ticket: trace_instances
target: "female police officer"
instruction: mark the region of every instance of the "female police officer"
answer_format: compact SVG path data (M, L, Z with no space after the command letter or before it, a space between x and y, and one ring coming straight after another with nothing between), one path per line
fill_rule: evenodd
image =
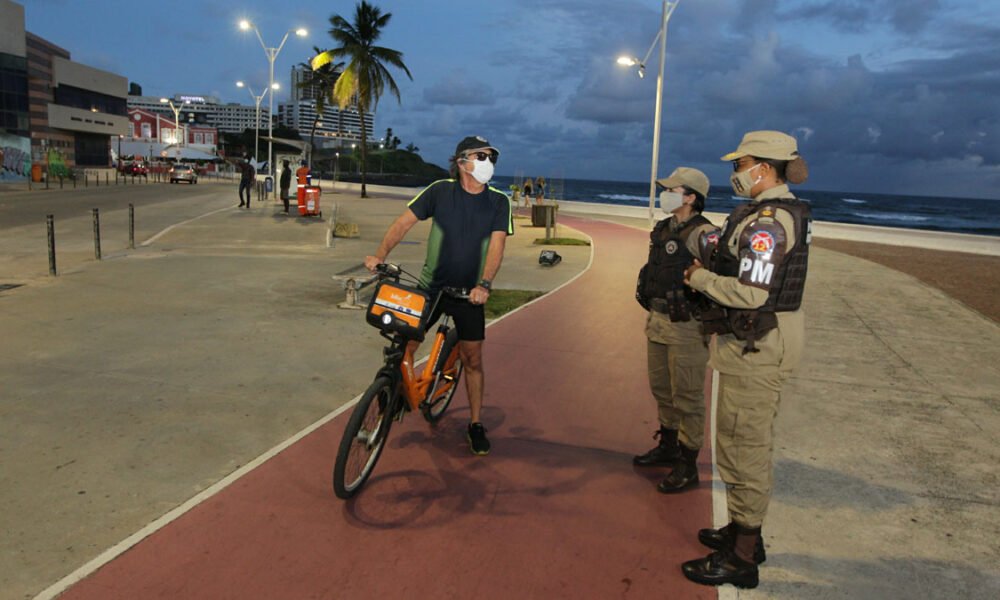
M729 214L716 249L705 269L697 261L684 272L687 284L708 296L716 305L702 316L704 332L718 334L710 354L710 364L719 374L716 453L719 472L726 485L730 523L725 528L699 530L699 541L717 552L683 564L684 575L695 582L711 585L728 583L751 588L758 584L758 564L765 560L761 529L772 491L772 434L782 386L800 360L804 343L804 318L800 307L806 275L811 224L809 207L792 196L785 182L800 183L806 180L807 167L798 154L796 139L778 131L747 132L737 150L721 158L733 163L732 187L736 194L751 199Z

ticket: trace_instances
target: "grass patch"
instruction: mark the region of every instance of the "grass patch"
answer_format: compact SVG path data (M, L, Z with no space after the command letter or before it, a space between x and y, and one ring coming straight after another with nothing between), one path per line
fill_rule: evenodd
M572 238L556 237L554 238L539 238L534 240L534 245L552 245L575 246L589 246L592 244L587 240Z
M495 289L491 291L488 301L485 306L485 315L487 319L494 319L522 305L543 295L545 292L529 290L519 290Z

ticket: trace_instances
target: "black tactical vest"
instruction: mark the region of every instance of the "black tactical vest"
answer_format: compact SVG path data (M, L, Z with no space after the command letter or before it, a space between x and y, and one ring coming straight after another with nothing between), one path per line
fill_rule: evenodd
M795 246L788 250L772 279L768 299L760 308L752 310L729 308L713 303L703 316L703 329L705 333L733 333L738 339L748 341L743 353L757 351L753 342L777 326L776 312L798 311L801 304L807 273L809 245L811 241L811 211L809 205L795 198L778 198L743 204L736 208L728 218L718 244L707 267L712 272L729 277L738 277L740 258L730 251L730 241L738 225L767 207L781 208L791 213L794 222Z
M697 257L690 252L687 246L687 240L696 228L706 224L711 225L711 221L699 214L688 220L680 229L672 232L668 226L670 219L661 220L650 234L650 242L648 262L641 272L639 284L639 288L649 308L668 315L672 322L691 321L692 315L697 316L701 305L701 295L684 284L684 271Z

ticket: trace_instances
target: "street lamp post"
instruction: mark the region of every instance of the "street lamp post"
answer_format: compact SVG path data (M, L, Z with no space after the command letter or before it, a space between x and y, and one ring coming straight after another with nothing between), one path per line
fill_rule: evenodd
M255 139L254 160L259 161L259 152L258 148L259 130L260 105L263 98L267 93L267 89L259 96L254 93L252 87L242 81L237 81L236 83L237 87L246 87L253 98L255 102L256 109L255 128Z
M655 106L651 172L649 198L649 217L651 227L654 222L654 207L657 172L659 156L661 120L665 55L667 27L670 17L681 0L663 0L662 5L662 17L660 30L642 61L634 57L623 56L617 59L617 63L624 66L639 66L638 73L640 78L644 77L645 65L658 39L660 42L660 55Z
M280 43L276 48L267 46L264 42L260 33L256 25L247 20L242 20L239 24L240 29L247 30L252 28L256 34L261 45L264 50L269 62L269 84L268 88L272 90L269 100L268 157L268 173L273 174L272 154L273 148L272 138L273 136L273 116L274 112L273 103L273 90L275 89L274 74L274 64L276 59L287 39L289 34L294 31L297 36L304 37L308 34L304 28L290 29L285 33Z
M167 103L173 112L175 116L175 121L174 142L178 144L177 138L179 130L179 115L180 109L175 106L172 101L166 98L161 98L160 101L162 103Z

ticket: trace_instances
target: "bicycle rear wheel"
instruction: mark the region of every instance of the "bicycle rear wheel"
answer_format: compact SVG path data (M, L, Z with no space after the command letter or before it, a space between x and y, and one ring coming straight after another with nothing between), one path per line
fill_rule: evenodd
M434 375L434 382L430 387L424 402L420 404L421 412L426 420L431 423L438 421L447 409L458 387L463 369L463 365L461 359L457 357L452 368L436 371Z
M337 498L347 499L355 495L368 479L379 457L387 439L396 402L392 378L383 376L375 379L362 396L349 419L340 444L333 472L333 487Z

